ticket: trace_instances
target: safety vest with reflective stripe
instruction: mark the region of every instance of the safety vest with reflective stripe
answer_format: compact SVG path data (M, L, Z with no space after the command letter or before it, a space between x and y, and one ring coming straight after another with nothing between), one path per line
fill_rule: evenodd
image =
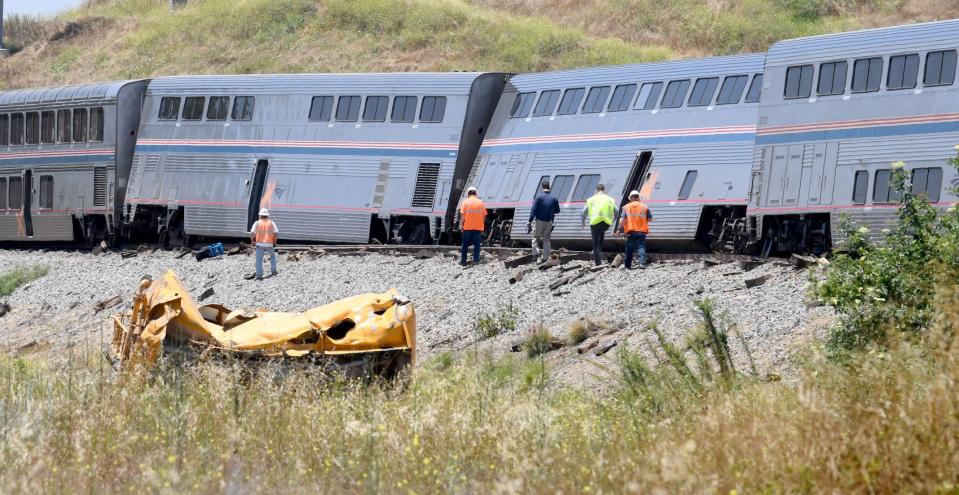
M633 201L623 207L622 216L622 225L624 233L648 233L648 209L645 205L638 201Z
M614 221L615 209L615 202L611 197L603 193L598 193L587 199L587 210L590 221L590 225L595 225L601 223L612 225Z
M465 231L483 231L485 226L485 218L487 211L485 206L482 200L475 196L471 196L462 202L460 209L461 217L461 228Z
M276 244L276 228L272 220L266 219L268 220L257 220L254 225L253 231L255 235L255 243L263 243Z

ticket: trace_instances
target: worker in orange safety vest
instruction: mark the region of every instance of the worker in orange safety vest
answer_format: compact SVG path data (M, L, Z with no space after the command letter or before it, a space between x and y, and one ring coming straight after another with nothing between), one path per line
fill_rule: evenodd
M641 194L635 190L630 192L629 197L630 202L622 208L619 229L626 237L625 269L631 269L634 255L638 253L639 268L643 268L646 261L646 240L649 230L649 223L653 217L650 209L639 200Z
M262 280L263 276L262 269L264 254L269 253L271 266L271 276L277 275L277 264L275 248L277 238L278 230L275 223L269 217L269 212L267 208L261 208L259 212L259 219L250 227L251 243L255 245L256 275L256 280Z
M484 202L477 197L477 191L475 187L469 187L467 190L467 197L462 203L460 208L462 239L461 256L460 266L467 266L467 255L469 246L473 245L473 263L479 263L481 250L482 234L484 230L487 212Z

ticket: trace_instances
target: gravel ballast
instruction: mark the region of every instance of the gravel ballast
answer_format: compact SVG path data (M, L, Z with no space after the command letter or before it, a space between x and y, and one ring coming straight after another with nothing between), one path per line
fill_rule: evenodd
M656 321L666 335L678 342L699 321L693 300L709 297L745 337L761 373L788 373L789 356L798 344L823 334L834 317L828 307L806 307L807 273L781 263L766 263L746 272L732 262L710 266L698 261L669 261L654 263L643 270L605 269L551 289L553 282L582 273L586 268L570 270L571 265L527 272L517 284L508 283L513 271L491 257L478 266L462 269L453 257L440 255L423 259L417 256L384 254L303 256L297 262L280 255L280 275L261 281L243 279L253 269L253 255L222 256L197 262L190 256L176 259L173 252L158 251L124 259L117 253L56 252L0 250L0 274L19 266L42 265L50 269L47 275L22 287L5 299L11 310L0 319L0 348L11 354L36 354L61 356L81 342L98 347L98 340L109 336L107 321L111 313L127 309L140 276L156 275L173 268L195 299L212 286L214 292L203 303L219 303L231 308L264 307L279 311L302 311L343 297L395 288L412 300L417 312L420 363L438 353L480 346L505 353L536 324L542 324L558 337L565 337L568 325L581 316L608 323L606 330L584 342L582 355L574 344L548 354L560 376L577 382L577 375L590 373L592 361L612 359L613 351L599 357L591 347L637 346L649 339L648 323ZM472 328L480 315L502 312L510 304L517 311L516 330L480 342ZM94 312L95 303L121 295L121 305ZM745 364L745 354L735 338L731 338L735 361ZM762 279L758 285L748 288L746 281Z

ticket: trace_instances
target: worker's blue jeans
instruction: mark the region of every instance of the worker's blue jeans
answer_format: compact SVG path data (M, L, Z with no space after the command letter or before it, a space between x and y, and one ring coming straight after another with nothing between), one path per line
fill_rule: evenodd
M634 232L627 234L625 261L625 266L628 270L631 268L633 257L638 251L638 260L640 266L644 265L646 260L646 240L647 234L645 233Z
M256 246L255 251L256 268L255 269L257 279L261 279L263 275L262 271L264 253L269 253L271 268L271 275L277 275L277 260L274 246Z
M461 260L460 264L465 265L467 261L468 248L471 244L473 248L473 259L474 263L478 263L480 259L482 236L482 231L472 230L463 230L462 235Z

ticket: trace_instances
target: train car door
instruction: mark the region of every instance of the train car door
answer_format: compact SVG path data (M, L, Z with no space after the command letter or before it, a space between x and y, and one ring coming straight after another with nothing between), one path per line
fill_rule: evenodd
M815 145L812 172L809 179L808 192L808 204L813 205L826 205L831 204L833 184L833 178L835 175L835 168L838 155L838 143L820 143Z
M785 180L783 191L783 205L797 205L800 194L800 187L802 184L803 162L805 147L804 145L789 146Z
M788 147L777 146L773 148L772 154L773 154L770 166L769 180L767 189L766 200L766 205L773 205L777 206L782 204L787 170Z
M629 202L629 193L633 190L640 191L641 193L646 192L641 190L648 175L653 155L652 151L640 151L637 155L627 180L624 184L622 192L621 206ZM641 196L644 200L650 198Z
M260 207L260 203L263 195L267 177L269 164L268 160L264 159L259 159L256 164L250 189L248 209L248 213L247 230L258 218L258 214Z
M33 183L32 176L32 170L27 169L23 171L22 176L23 176L22 185L23 186L21 216L23 222L25 236L29 238L34 236L31 211Z

